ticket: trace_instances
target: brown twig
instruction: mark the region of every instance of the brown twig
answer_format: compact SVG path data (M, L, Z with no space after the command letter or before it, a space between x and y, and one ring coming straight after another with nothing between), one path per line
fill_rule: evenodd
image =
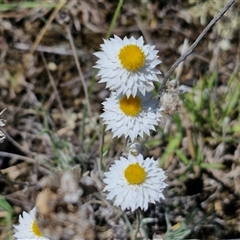
M36 161L34 158L33 156L33 158L20 155L7 152L0 151L0 156L3 157L7 157L14 158L20 160L22 160L28 163L35 163ZM22 150L21 148L20 150Z
M91 106L90 104L88 92L87 85L84 78L80 65L80 62L79 62L76 50L72 36L70 29L66 24L66 29L68 38L72 49L75 62L76 65L78 70L79 76L80 79L83 86L85 97L87 102L88 112L89 116L92 117Z
M41 57L45 68L47 72L47 74L53 88L57 101L59 105L59 107L63 115L64 120L66 121L67 119L67 115L65 111L60 97L55 83L53 78L51 74L47 65L47 62L45 58L43 53L41 51Z
M22 146L16 141L6 132L2 130L6 136L6 137L8 140L10 142L18 149L24 153L29 156L34 157L38 154L36 153L31 151ZM3 154L2 151L1 154Z
M50 46L38 45L35 49L35 51L50 53L54 54L71 56L73 55L73 51L69 49L63 48L65 47L55 46ZM30 50L31 45L30 44L22 43L16 43L13 45L15 49L22 50ZM87 56L92 54L87 52L86 52L82 50L77 50L76 52L77 56L81 57L82 56Z
M9 184L10 186L15 185L25 186L29 187L31 186L35 186L38 184L36 183L30 183L26 181L27 182L14 181L10 179L2 173L1 169L0 172L0 179L3 180Z
M199 43L202 39L208 32L225 13L233 4L236 1L234 0L229 0L229 1L224 7L211 21L202 32L195 41L185 53L174 63L166 74L164 78L160 89L158 93L158 95L159 101L164 90L164 88L170 76L176 68L182 61L186 59L186 57L190 55L193 51L194 49Z
M51 23L55 17L62 7L66 4L67 0L60 0L59 2L52 13L44 26L41 30L35 41L30 50L30 54L33 54L36 48L40 42L42 38L46 32Z

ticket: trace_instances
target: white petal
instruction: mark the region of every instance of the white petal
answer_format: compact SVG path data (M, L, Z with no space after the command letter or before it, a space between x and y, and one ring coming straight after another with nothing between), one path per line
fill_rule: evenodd
M114 205L119 206L124 210L127 209L136 210L138 207L146 211L148 207L148 203L154 203L160 201L161 198L164 199L162 192L166 185L164 181L166 177L163 170L159 168L157 162L152 158L148 158L144 159L142 155L140 154L136 156L129 154L127 159L122 157L118 160L110 167L109 172L105 173L106 178L103 181L107 184L104 189L104 191L108 191L107 199L114 200ZM129 184L124 176L124 171L128 165L136 162L146 170L147 176L146 180L141 184Z
M142 36L138 39L133 38L132 36L129 40L126 36L122 41L122 39L115 35L114 34L114 38L110 38L110 40L104 40L104 44L100 45L102 51L95 52L94 55L98 57L99 59L94 67L100 70L98 74L101 78L100 82L106 82L106 87L121 94L131 95L136 96L138 90L144 95L148 88L153 85L153 81L158 81L157 74L161 74L160 70L155 69L156 65L161 63L157 55L158 51L154 50L155 46L145 45ZM137 71L133 72L129 71L122 66L119 60L118 56L120 49L129 44L134 44L141 48L144 54L146 59L145 63L143 67ZM112 72L114 69L114 73Z

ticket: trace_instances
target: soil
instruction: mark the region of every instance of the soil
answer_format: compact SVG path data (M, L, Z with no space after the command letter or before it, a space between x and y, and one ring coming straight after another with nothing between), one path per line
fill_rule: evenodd
M93 170L97 172L100 153L102 127L99 116L102 112L102 103L109 94L104 84L98 83L97 71L93 67L97 59L92 53L99 51L111 23L118 1L104 0L93 1L83 0L70 0L56 15L44 33L41 34L54 11L53 7L44 6L48 2L56 5L56 1L41 1L42 5L37 4L32 7L26 7L23 1L18 1L18 5L0 11L0 111L6 107L6 111L0 116L8 122L2 129L7 138L0 145L0 184L1 194L13 208L13 215L10 223L1 221L1 239L7 239L7 234L13 235L12 225L17 223L19 214L23 211L29 212L35 205L36 187L41 179L59 170L80 165L82 173ZM171 138L178 132L179 122L182 127L182 138L177 148L186 154L190 164L184 164L175 152L169 155L162 166L166 172L168 187L164 190L165 199L159 203L150 205L148 210L142 213L143 222L142 227L146 233L145 238L153 239L182 239L186 238L215 239L240 239L240 207L239 170L240 156L239 109L238 104L227 120L229 124L239 123L237 131L224 135L224 128L217 128L218 123L209 126L208 117L202 111L197 117L196 124L189 116L188 107L182 107L180 112L169 117L167 121L169 126L163 125L148 140L152 139L158 143L154 145L149 144L145 154L158 159L166 150ZM227 1L216 1L214 8L211 1L157 1L129 1L125 0L112 33L120 37L143 36L146 44L154 45L162 62L157 68L163 73L160 82L164 75L181 54L181 48L185 40L191 45L211 20L221 9ZM216 74L214 86L217 95L221 96L226 93L231 76L235 73L239 77L240 35L238 14L240 10L240 5L237 1L233 6L208 33L185 61L179 78L180 83L191 88L206 78ZM122 212L116 209L106 213L107 207L99 200L93 204L98 239L130 239L129 229ZM111 133L107 132L105 136L106 156L103 162L107 168L121 153L124 139L111 139ZM223 168L203 168L195 164L196 156L190 140L196 141L198 147L202 149L203 162L222 164ZM125 214L134 228L136 224L136 216L127 211ZM223 107L226 99L217 98L219 107ZM8 6L12 1L2 0L0 6ZM82 78L88 90L89 104L87 100ZM139 239L144 239L144 234L139 233ZM179 70L177 69L170 78L173 78ZM40 35L40 42L34 45Z

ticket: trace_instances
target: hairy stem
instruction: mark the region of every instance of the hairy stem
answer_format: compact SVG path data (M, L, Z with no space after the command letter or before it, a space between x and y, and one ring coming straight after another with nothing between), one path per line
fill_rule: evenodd
M181 56L180 56L178 60L174 63L166 74L164 78L160 89L158 93L158 97L160 101L160 99L165 87L166 83L173 72L176 68L182 61L186 59L186 57L190 55L193 51L196 46L198 45L201 40L216 23L225 13L233 4L236 1L234 0L229 0L229 1L224 7L211 21L202 32L195 41L185 53Z

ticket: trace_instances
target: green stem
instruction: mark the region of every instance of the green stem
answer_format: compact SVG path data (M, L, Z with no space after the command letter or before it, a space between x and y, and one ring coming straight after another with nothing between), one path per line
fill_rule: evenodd
M136 240L137 238L137 233L139 232L140 224L140 214L141 216L140 211L138 208L136 211L137 224L135 232L133 238L133 240Z
M101 137L100 142L100 159L98 161L98 168L100 172L102 180L103 178L103 171L105 171L105 165L103 163L103 158L104 142L105 130L106 126L101 122L101 126L102 126L100 137Z
M114 27L118 16L120 12L120 10L123 4L124 0L119 0L118 5L116 9L112 20L106 36L106 39L108 39L112 33Z

